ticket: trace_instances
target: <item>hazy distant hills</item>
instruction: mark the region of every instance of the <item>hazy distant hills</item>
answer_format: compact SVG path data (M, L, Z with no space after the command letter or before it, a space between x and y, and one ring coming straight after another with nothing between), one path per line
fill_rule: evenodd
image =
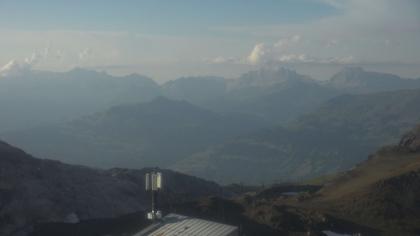
M297 83L306 82L315 82L311 77L297 73L296 71L282 67L279 68L260 68L262 69L247 72L241 75L239 78L228 81L228 89L231 91L243 89L254 88L266 88L271 87L278 84L299 82Z
M117 106L103 112L62 124L41 127L15 132L6 133L2 136L10 142L23 148L33 154L73 163L104 167L135 167L140 168L146 166L168 166L183 158L212 145L219 144L227 140L259 129L265 126L265 123L256 118L232 113L226 114L218 114L198 107L184 101L175 101L162 97L158 97L150 102L141 104Z
M0 106L1 110L0 125L0 131L22 129L55 122L60 122L106 109L112 106L127 103L146 101L159 95L160 93L160 88L152 79L139 75L130 75L122 77L114 77L107 74L83 69L75 69L65 73L47 72L39 72L35 71L14 77L10 77L0 78Z
M218 112L236 112L260 117L274 123L283 123L317 106L322 102L337 94L329 88L322 87L315 81L306 76L300 75L293 71L282 68L277 70L263 69L247 73L236 79L226 79L218 77L190 77L182 78L159 85L149 78L141 75L132 75L117 77L104 73L81 69L75 69L68 72L59 73L55 72L33 71L12 77L4 77L0 79L0 106L3 115L0 119L0 132L35 127L41 125L66 121L107 109L113 106L129 103L145 102L162 95L175 100L184 100L196 105Z
M92 71L84 69L76 69L66 72L59 73L55 72L34 71L11 77L1 77L0 82L0 106L2 113L0 120L0 132L33 127L46 124L66 121L76 118L105 110L113 106L129 103L147 102L159 96L164 96L176 100L184 100L216 112L236 112L260 117L274 124L285 124L306 113L312 111L328 99L344 93L365 93L412 88L420 88L420 80L404 79L394 75L365 71L360 68L346 68L325 82L320 82L286 68L272 69L262 69L248 72L236 79L226 79L219 77L189 77L181 78L159 85L149 78L141 75L131 75L119 77L112 76L105 73Z
M177 100L184 100L197 105L203 105L211 101L216 100L221 97L225 96L227 89L227 80L221 77L201 76L203 77L187 77L179 78L175 80L164 83L162 86L163 93L166 97Z
M254 134L232 140L224 144L193 155L177 164L175 168L192 174L226 183L237 182L256 183L267 183L275 181L300 179L346 169L362 160L379 146L395 142L401 135L420 121L420 111L417 107L420 102L420 90L402 90L393 92L386 92L364 95L343 95L330 100L318 109L300 118L286 128L280 127L261 131Z
M345 68L333 76L326 84L329 87L341 90L348 93L370 93L375 92L396 90L403 89L411 89L420 87L420 80L416 79L405 79L395 75L383 73L366 71L360 67L349 67Z
M360 68L345 68L329 80L321 82L286 68L271 69L263 68L232 79L213 77L185 77L159 85L147 77L136 75L117 77L82 69L76 69L65 73L35 72L18 77L0 79L0 106L2 113L0 120L0 137L37 155L90 166L115 167L171 166L177 169L222 182L249 182L256 183L281 181L291 179L295 180L345 169L351 167L380 145L390 143L420 120L420 111L416 108L420 103L419 96L420 80L404 79L394 75L365 71Z
M415 89L411 90L401 90L359 95L345 95L339 96L328 101L321 106L316 111L302 116L290 126L296 128L316 131L329 129L344 134L348 137L365 142L373 142L379 145L393 143L398 139L400 135L411 129L414 125L420 122L420 110L417 108L420 103L420 89Z
M336 90L324 86L309 77L296 73L295 71L283 68L275 69L262 69L248 72L238 78L232 79L225 79L217 77L191 77L181 78L166 83L162 86L163 94L170 98L184 100L188 101L214 111L223 113L228 112L235 112L259 117L273 124L285 123L300 115L313 109L328 99L338 94Z
M236 79L227 80L227 86L228 90L224 96L206 104L210 109L221 112L233 111L248 114L252 114L261 117L274 124L285 124L289 122L300 115L313 110L323 102L339 94L335 89L328 88L307 76L299 74L294 71L283 68L274 70L270 69L263 69L246 73Z
M317 81L308 76L299 74L295 71L286 68L270 69L265 68L245 73L238 78L232 79L226 79L215 77L187 77L168 82L162 86L165 96L175 99L185 100L217 112L236 112L258 116L274 124L280 124L284 125L292 121L301 115L312 111L328 100L338 95L347 94L371 93L407 89L420 88L420 80L401 78L395 75L375 72L366 71L358 67L348 67L337 73L329 80L322 82Z
M148 169L134 170L120 169L102 170L64 164L57 161L37 159L14 147L0 141L0 235L27 235L35 224L46 222L76 222L80 220L113 217L144 210L149 206L149 195L144 190L144 175ZM166 170L162 170L165 177L165 191L162 196L163 202L191 200L200 196L223 195L222 189L214 183L202 180L197 178Z

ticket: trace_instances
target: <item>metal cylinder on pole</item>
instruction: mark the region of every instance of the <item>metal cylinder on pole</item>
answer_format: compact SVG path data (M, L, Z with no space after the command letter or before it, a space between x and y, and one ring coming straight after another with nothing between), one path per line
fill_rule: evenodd
M162 174L161 172L151 171L150 173L146 173L145 176L145 190L151 192L151 210L152 211L147 214L147 218L154 221L154 220L159 219L162 217L161 211L158 210L158 193L162 188Z

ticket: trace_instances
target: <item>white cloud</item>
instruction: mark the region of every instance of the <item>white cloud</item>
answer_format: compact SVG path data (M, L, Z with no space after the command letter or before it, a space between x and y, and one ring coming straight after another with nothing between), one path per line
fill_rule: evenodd
M78 56L80 61L87 60L92 54L92 50L89 48L85 48L85 49L79 52Z
M302 54L282 54L284 55L279 55L279 57L277 58L279 62L290 63L295 63L308 62L312 61L306 56L308 55Z
M228 25L219 26L215 25L208 27L214 35L205 34L195 35L146 35L131 32L117 32L71 31L62 30L40 31L0 30L2 48L0 58L0 64L5 64L9 59L18 58L22 63L26 54L49 44L46 50L37 54L50 56L31 66L40 69L62 71L77 66L97 66L134 64L138 66L136 72L149 74L153 77L171 79L176 75L197 74L207 67L217 73L217 68L223 68L224 72L237 70L267 63L329 63L333 64L360 63L372 64L381 63L420 64L420 48L418 43L420 39L420 1L416 0L312 0L322 2L337 9L333 14L302 22L284 23L280 22L268 25L254 24ZM135 69L128 69L123 72L132 73Z
M29 72L38 59L34 57L29 57L31 58L27 58L21 63L16 60L12 60L0 68L0 77L13 77L21 75Z
M356 62L353 56L346 56L344 57L335 57L327 59L326 59L325 63L334 64L352 64Z
M265 61L269 55L268 54L271 50L266 47L264 43L259 43L257 44L256 44L251 52L247 58L248 61L252 64L258 64L263 62L261 61Z
M293 36L281 39L276 43L274 44L274 48L275 47L281 50L284 50L295 44L299 43L301 40L301 36L299 35L293 35Z
M322 58L324 57L311 56L306 53L304 53L300 47L302 42L302 37L299 35L293 35L291 36L282 38L272 45L264 43L259 43L255 45L247 57L245 61L252 65L268 65L278 63L306 63L329 64L348 64L354 62L354 56L334 57L330 57ZM327 46L331 47L337 45L338 42L335 40L330 40Z
M283 38L279 40L274 44L270 45L263 43L259 43L254 46L252 50L248 56L246 61L253 65L269 63L273 61L290 61L303 60L306 56L302 54L291 54L286 52L292 47L300 43L301 41L301 35L291 35L293 36Z
M9 77L18 75L27 70L27 68L26 66L19 63L15 60L13 60L9 62L2 67L0 69L0 77Z
M26 67L31 67L36 64L41 60L42 57L43 56L37 53L32 53L31 56L24 59L24 65L28 66Z
M56 50L55 54L55 58L59 61L61 61L63 59L64 55L63 51L61 50Z
M356 63L353 56L338 57L322 58L320 58L307 56L306 54L281 54L283 55L279 55L279 57L274 59L273 62L284 63L292 64L295 63L318 64L330 64L343 65Z
M420 48L418 44L420 40L420 1L413 0L315 0L329 5L337 9L337 13L314 20L298 23L286 23L274 25L247 26L226 26L224 30L236 34L246 35L250 38L255 38L254 42L262 43L264 47L256 47L255 43L249 56L249 63L254 64L262 63L268 57L270 61L274 58L297 61L298 55L306 55L306 58L318 58L325 63L329 62L328 58L334 58L340 63L346 63L350 61L370 64L385 63L416 64L420 63ZM276 43L275 38L281 38Z
M35 52L33 53L29 56L25 58L24 58L22 62L17 61L19 60L14 59L10 61L2 67L0 69L0 76L3 77L12 77L21 75L27 73L31 70L44 59L49 55L49 47L45 48L39 52Z
M327 48L331 48L336 47L339 43L338 44L338 40L335 39L331 39L326 42L326 46Z
M204 61L210 64L235 64L240 63L238 59L233 57L228 57L228 58L220 56L217 57L212 59L205 59Z

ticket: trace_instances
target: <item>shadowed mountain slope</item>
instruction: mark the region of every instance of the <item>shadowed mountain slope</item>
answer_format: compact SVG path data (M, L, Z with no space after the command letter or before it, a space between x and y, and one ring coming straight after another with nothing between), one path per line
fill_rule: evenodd
M133 170L118 169L104 170L94 169L81 166L69 165L56 161L37 159L20 150L0 141L0 235L27 235L35 224L46 222L71 222L99 218L114 217L146 209L149 204L149 196L144 190L144 174L151 169ZM172 202L191 199L201 196L216 195L222 196L224 192L217 184L171 171L162 170L165 177L165 191L162 197L162 202Z
M78 164L111 168L112 167L134 167L141 168L145 166L168 166L174 163L179 159L201 150L209 146L222 143L226 140L257 130L267 124L258 119L248 116L236 114L218 114L198 107L184 101L176 101L161 97L147 103L117 106L103 112L92 115L63 124L47 126L16 132L2 134L3 139L36 155Z

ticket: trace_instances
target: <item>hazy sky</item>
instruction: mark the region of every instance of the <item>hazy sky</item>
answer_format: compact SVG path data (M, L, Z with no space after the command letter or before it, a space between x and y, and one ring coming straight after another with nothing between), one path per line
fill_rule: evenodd
M64 0L10 1L0 0L0 67L3 71L13 69L69 70L74 67L88 67L119 74L135 72L151 76L161 81L187 75L219 75L232 77L244 71L261 66L282 64L314 75L320 78L345 65L364 65L370 69L391 72L410 77L420 77L420 1L416 0L231 0L153 0L147 1L135 0Z

